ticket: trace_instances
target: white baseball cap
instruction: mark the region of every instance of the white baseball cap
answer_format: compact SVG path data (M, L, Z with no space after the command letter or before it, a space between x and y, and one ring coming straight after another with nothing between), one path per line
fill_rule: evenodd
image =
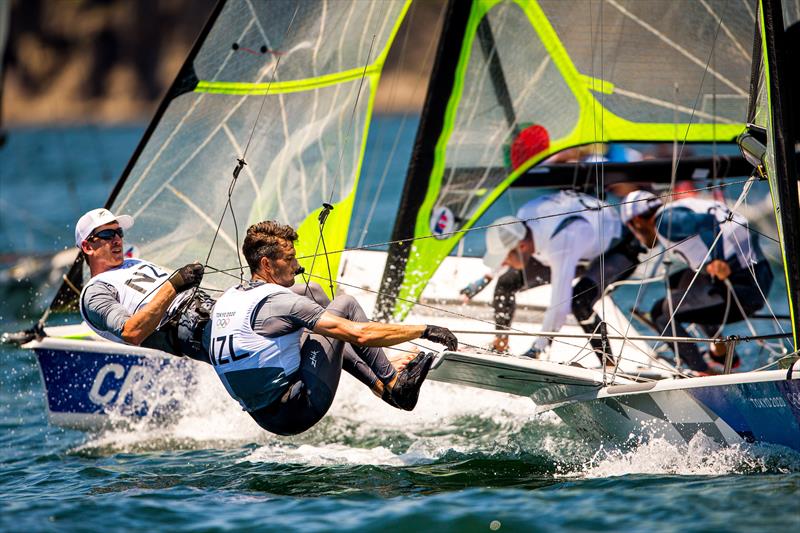
M131 228L134 224L134 218L128 215L116 215L104 208L92 209L86 213L78 220L75 230L75 236L76 246L80 247L82 242L87 239L95 229L103 225L116 221L123 230Z
M663 205L661 199L651 192L644 190L637 190L627 194L620 208L620 215L622 223L626 224L636 217L651 211Z
M484 264L493 270L499 268L511 250L519 244L525 237L527 231L524 223L518 218L511 216L505 216L494 221L486 231L486 253L483 258Z

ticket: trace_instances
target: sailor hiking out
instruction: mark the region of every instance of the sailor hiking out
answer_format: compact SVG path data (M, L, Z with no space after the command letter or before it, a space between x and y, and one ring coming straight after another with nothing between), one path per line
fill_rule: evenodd
M369 322L363 310L351 296L341 295L329 301L318 285L309 285L310 297L302 295L307 287L294 287L295 276L302 271L296 258L294 243L299 237L293 228L270 220L249 227L242 249L252 273L251 281L227 290L215 304L207 340L212 363L229 394L266 430L283 435L298 434L310 428L324 416L332 404L343 369L369 387L375 395L396 408L411 410L415 407L421 386L433 361L433 354L425 353L390 360L381 348L420 338L443 344L450 350L457 350L457 340L449 330L437 326L386 324Z
M677 336L688 336L684 323L699 324L708 336L715 336L723 324L741 321L762 308L773 281L773 273L760 247L757 234L751 235L746 218L729 210L724 204L714 200L699 198L686 198L673 201L666 205L651 192L641 190L628 193L622 206L621 218L646 248L654 248L658 242L683 261L687 266L669 276L670 296L659 299L653 306L650 315L660 334L671 334L673 325ZM680 359L691 369L700 373L723 373L726 353L724 343L713 344L708 352L701 354L695 343L680 343L678 347ZM740 363L735 357L734 367Z
M635 269L638 254L643 251L631 234L623 227L615 210L593 196L571 191L562 191L532 200L520 207L515 217L507 216L494 221L487 230L484 263L494 271L503 266L510 267L499 276L493 299L496 325L502 329L509 328L516 309L515 294L520 291L548 283L552 284L551 299L543 318L542 331L560 331L570 310L587 333L598 333L601 322L592 309L608 284L630 277ZM613 364L613 356L606 345L604 359L602 339L593 337L591 345L598 357L607 364ZM541 335L524 355L536 358L553 341ZM461 292L471 298L491 277L487 276ZM504 352L507 346L507 336L495 338L494 348ZM580 262L590 263L573 288L573 282Z
M155 264L141 259L125 258L123 242L124 231L133 227L134 219L127 215L115 215L106 209L94 209L83 215L77 223L75 232L76 244L81 250L90 270L91 277L80 294L80 311L84 320L91 329L104 338L116 342L143 346L207 362L209 357L202 345L202 332L208 323L213 300L202 291L187 291L201 283L204 268L198 263L189 264L172 273Z

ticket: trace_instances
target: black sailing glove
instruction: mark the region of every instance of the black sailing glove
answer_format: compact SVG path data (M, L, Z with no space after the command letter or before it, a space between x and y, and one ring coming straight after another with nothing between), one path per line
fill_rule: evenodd
M190 288L199 286L202 280L204 271L203 265L195 262L184 266L177 270L168 280L173 286L177 293L180 293Z
M458 341L454 334L448 328L432 325L426 325L426 328L420 338L444 345L449 351L456 351L458 347Z

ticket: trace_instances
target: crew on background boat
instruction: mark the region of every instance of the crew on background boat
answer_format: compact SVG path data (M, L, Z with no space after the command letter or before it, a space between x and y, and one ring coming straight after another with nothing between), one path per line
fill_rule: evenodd
M421 352L411 360L407 357L393 365L381 348L420 338L443 344L450 350L457 350L457 339L448 329L435 326L390 324L370 322L363 310L350 295L340 295L329 302L320 289L312 294L312 299L289 289L295 284L295 276L301 273L294 246L298 236L292 227L272 221L265 221L249 227L241 250L251 270L252 278L249 282L229 289L218 300L213 311L208 344L212 363L230 395L267 431L284 435L298 434L310 428L323 417L331 405L337 389L342 369L352 374L386 402L399 409L412 410L417 402L420 388L433 361L433 354Z
M676 336L689 336L682 323L694 323L700 325L710 337L715 336L720 328L726 324L743 320L762 308L773 281L773 273L760 248L757 234L751 234L746 217L733 212L724 204L715 200L698 198L683 198L665 204L651 192L642 190L628 193L621 208L621 218L645 247L652 248L659 242L684 261L688 267L670 275L669 284L674 315L672 323L668 297L660 298L651 309L651 318L661 334L671 335L674 323ZM701 354L696 344L681 343L677 345L680 358L689 368L701 373L720 373L724 370L725 356L725 345L721 343L713 344L708 352ZM736 356L734 366L739 364Z
M112 341L154 348L173 354L209 362L207 353L202 344L202 333L209 320L213 300L202 291L187 291L201 283L204 267L198 263L189 264L171 273L157 265L141 259L125 257L123 242L124 231L133 227L134 219L127 215L116 215L104 208L89 210L77 221L75 232L76 244L81 250L90 270L91 278L85 285L80 296L80 311L85 322L99 335Z
M529 201L520 208L515 217L507 216L494 221L487 231L484 263L494 271L505 265L509 267L498 279L493 299L496 327L504 329L511 325L516 306L515 294L520 291L547 283L552 284L551 299L542 322L542 331L558 331L563 325L570 309L586 332L597 333L601 322L592 309L602 294L601 286L630 277L636 267L638 254L643 251L634 237L622 226L617 211L591 195L570 191L562 191ZM535 358L551 343L551 339L540 335L524 355ZM462 294L470 299L492 278L487 276L462 290ZM590 261L589 265L573 289L572 284L580 261ZM602 362L603 346L601 338L593 338L590 343ZM502 352L507 350L507 336L494 339L493 348ZM605 364L613 364L613 356L607 346Z

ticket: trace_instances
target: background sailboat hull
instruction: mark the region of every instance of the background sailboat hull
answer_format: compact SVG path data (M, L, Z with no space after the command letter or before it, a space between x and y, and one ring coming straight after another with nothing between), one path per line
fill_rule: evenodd
M769 381L745 382L623 395L609 395L595 400L573 403L554 409L555 413L587 439L612 443L622 446L634 446L654 438L663 439L673 444L686 444L701 434L718 445L732 445L748 442L782 445L800 451L800 379L786 379L785 371L775 371L784 376Z

